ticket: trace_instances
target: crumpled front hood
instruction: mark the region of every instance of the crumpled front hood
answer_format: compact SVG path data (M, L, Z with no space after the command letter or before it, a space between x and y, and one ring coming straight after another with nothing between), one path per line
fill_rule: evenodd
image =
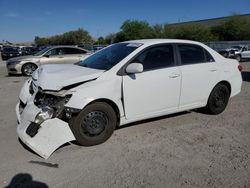
M52 90L57 91L63 88L64 87L74 84L83 82L97 78L104 72L104 70L92 69L76 65L70 64L61 64L59 65L53 64L49 65L44 65L40 67L33 73L32 78L33 82L36 86L40 87L44 90Z

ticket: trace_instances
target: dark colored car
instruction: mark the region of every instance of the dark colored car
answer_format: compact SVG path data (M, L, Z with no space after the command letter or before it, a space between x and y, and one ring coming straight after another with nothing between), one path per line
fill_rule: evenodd
M15 47L4 47L1 53L2 59L3 60L7 60L11 58L20 56L21 54L21 52L19 48Z
M22 50L22 55L33 55L39 51L39 49L35 47L30 46L28 47L23 47Z

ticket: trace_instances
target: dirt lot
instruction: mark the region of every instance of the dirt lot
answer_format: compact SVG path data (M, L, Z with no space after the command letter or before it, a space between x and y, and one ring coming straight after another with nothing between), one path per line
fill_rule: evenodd
M0 62L0 103L1 107L0 114L0 187L22 185L27 188L27 185L47 187L168 187L250 187L250 62L243 63L244 69L243 77L244 81L241 94L231 100L225 112L216 116L205 115L194 111L155 119L130 125L116 130L113 136L104 144L92 147L81 147L77 145L67 145L58 149L47 161L26 149L19 143L16 133L16 119L14 110L19 91L26 78L22 77L8 77L3 62Z

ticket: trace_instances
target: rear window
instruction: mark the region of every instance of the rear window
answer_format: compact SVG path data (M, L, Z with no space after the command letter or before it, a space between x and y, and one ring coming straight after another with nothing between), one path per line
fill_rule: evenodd
M181 61L183 65L193 64L209 62L213 62L214 60L211 54L206 50L200 46L196 45L186 44L182 44L178 45L181 58Z

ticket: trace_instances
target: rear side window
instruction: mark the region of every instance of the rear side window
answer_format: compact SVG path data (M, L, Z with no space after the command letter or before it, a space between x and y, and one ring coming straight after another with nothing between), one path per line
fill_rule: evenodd
M65 54L65 50L62 48L56 48L52 49L45 54L51 56L60 55L64 55Z
M65 49L65 54L84 54L87 52L85 51L80 49L74 48L65 48L64 51Z
M157 69L174 66L175 65L173 48L172 45L164 45L162 46L157 46L146 50L141 54L133 60L133 63L141 63L143 66L144 71L152 70Z
M214 60L210 53L205 50L205 49L200 46L197 45L181 44L179 45L178 45L181 58L182 65L194 64L201 63L209 62L213 62Z

